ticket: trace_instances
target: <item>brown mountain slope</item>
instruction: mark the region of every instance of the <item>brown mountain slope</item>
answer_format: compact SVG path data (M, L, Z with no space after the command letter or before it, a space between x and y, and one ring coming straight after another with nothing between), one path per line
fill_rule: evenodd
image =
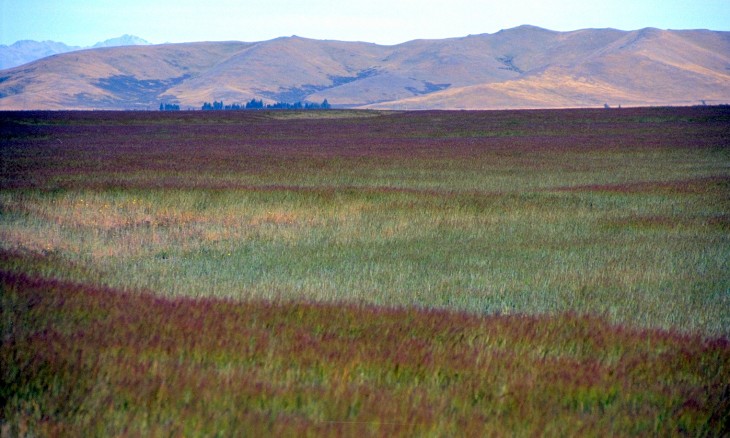
M525 73L518 78L497 83L486 83L448 90L367 107L374 108L396 108L419 109L432 108L455 109L583 107L599 106L607 103L611 105L683 105L696 104L703 100L708 103L730 103L730 33L703 31L663 31L655 29L644 29L628 33L613 31L579 31L562 34L559 43L546 48L543 52L514 58L514 65L527 65ZM598 39L609 44L589 46L590 41ZM565 52L564 47L578 47L581 43L581 49ZM582 52L588 56L575 56Z
M253 98L269 101L329 101L335 105L384 109L533 108L598 106L604 105L667 105L730 102L730 32L696 31L669 31L650 28L628 32L609 29L589 29L570 32L555 32L528 25L495 33L440 40L417 40L393 46L354 42L323 41L292 37L254 43L232 42L212 42L96 49L53 56L16 68L0 71L0 109L135 109L156 108L161 102L178 103L183 107L199 108L204 101L245 102Z
M232 42L149 46L136 46L92 49L52 56L16 68L0 71L0 109L142 109L157 104L168 95L167 90L176 84L204 73L223 59L245 47L246 43Z

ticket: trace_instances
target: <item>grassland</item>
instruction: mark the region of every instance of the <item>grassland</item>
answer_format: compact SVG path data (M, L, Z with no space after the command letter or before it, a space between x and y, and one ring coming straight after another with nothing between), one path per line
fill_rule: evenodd
M730 111L724 108L381 113L366 112L280 113L0 113L1 169L0 232L3 326L3 431L54 433L226 435L230 433L423 435L486 434L722 434L728 432L730 333L729 217Z

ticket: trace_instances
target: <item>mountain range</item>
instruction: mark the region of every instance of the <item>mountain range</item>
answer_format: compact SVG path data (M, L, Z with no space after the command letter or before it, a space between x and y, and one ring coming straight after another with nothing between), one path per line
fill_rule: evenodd
M199 109L204 102L244 103L256 98L266 102L327 101L335 107L386 109L480 109L682 105L730 103L730 32L699 30L664 30L649 28L632 31L609 29L586 29L568 32L558 32L531 26L523 26L494 33L438 40L416 40L389 46L368 43L310 39L293 36L258 42L206 42L95 48L58 54L0 72L0 109L155 109L162 103L178 104L183 108Z
M0 45L0 70L14 67L56 54L63 53L91 48L124 46L135 45L149 45L150 43L143 39L132 35L123 35L123 36L106 40L89 47L71 46L65 44L61 42L51 41L44 41L24 40L18 41L11 45Z

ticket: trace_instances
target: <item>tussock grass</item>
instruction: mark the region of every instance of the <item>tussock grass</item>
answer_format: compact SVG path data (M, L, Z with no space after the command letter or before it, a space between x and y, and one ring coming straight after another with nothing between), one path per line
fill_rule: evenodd
M51 276L92 282L117 288L151 290L169 296L366 301L375 304L450 308L477 313L550 313L572 311L603 314L615 322L727 335L730 325L727 306L728 237L722 217L724 189L711 180L703 193L675 195L646 193L536 192L529 194L482 194L339 191L295 191L284 189L258 193L236 190L172 190L117 192L8 193L0 195L0 204L6 212L1 232L5 250L54 255L60 263ZM89 267L91 278L66 277L63 260Z
M503 316L482 317L450 312L365 306L249 301L167 299L1 272L0 279L2 294L2 379L3 433L22 435L175 435L196 436L253 434L338 436L355 434L368 436L513 435L722 435L727 433L730 347L726 340L620 328L601 319L568 314L557 317Z
M202 435L245 431L256 434L482 435L486 434L727 435L727 338L730 333L729 116L726 107L605 111L448 112L337 114L338 118L278 120L279 113L0 113L0 295L2 299L2 434L163 434Z

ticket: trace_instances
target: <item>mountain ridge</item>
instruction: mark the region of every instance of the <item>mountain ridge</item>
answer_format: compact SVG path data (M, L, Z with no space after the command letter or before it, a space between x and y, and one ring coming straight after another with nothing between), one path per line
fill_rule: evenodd
M206 42L101 48L61 54L0 72L0 109L154 109L162 102L198 109L205 101L221 100L227 103L244 103L254 98L269 102L320 101L327 99L334 106L381 109L480 109L621 106L684 105L730 103L730 32L702 30L665 30L650 28L628 31L612 29L583 29L564 33L527 25L492 33L436 40L414 40L395 45L310 39L294 36L256 42Z
M0 45L0 70L16 67L40 59L57 54L65 53L92 48L124 46L129 45L151 45L148 41L133 35L126 34L119 37L108 39L87 47L68 45L62 42L58 42L49 40L42 41L28 40L21 40L9 45Z

